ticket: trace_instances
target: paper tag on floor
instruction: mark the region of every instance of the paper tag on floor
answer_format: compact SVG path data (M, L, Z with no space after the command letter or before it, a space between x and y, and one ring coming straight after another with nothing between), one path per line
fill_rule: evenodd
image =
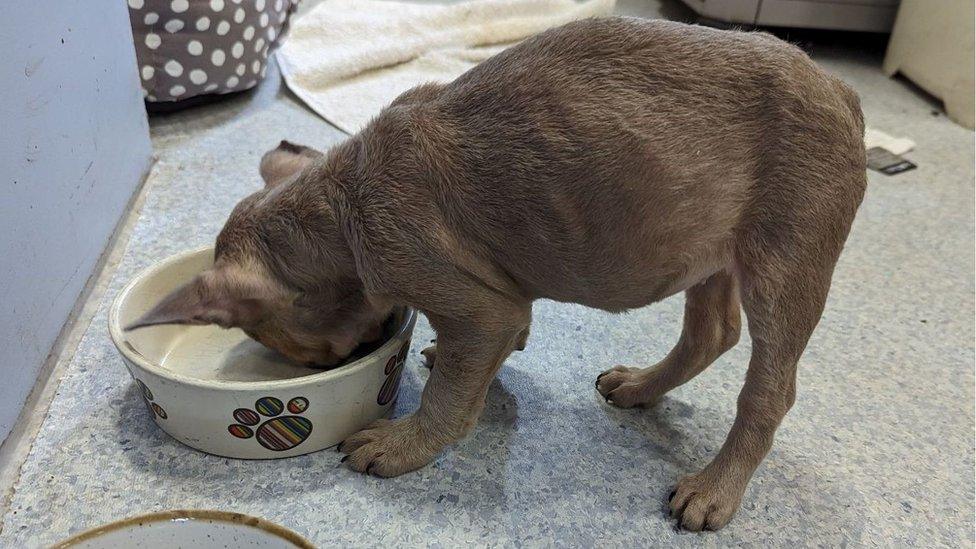
M916 168L915 164L881 147L873 147L867 150L867 164L869 168L888 175L893 175Z

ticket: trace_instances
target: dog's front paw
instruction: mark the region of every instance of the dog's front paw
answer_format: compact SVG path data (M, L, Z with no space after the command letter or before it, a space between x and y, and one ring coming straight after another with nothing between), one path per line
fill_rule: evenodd
M379 420L344 440L337 448L339 452L347 454L342 460L353 470L383 477L391 477L415 470L429 463L439 452L442 446L427 439L414 415L398 420Z
M726 476L724 480L716 480L704 470L703 472L680 479L669 498L669 508L671 517L675 519L680 527L691 531L710 530L718 530L727 524L738 509L744 489ZM722 474L716 479L723 479Z
M610 404L622 408L630 408L640 406L648 407L656 403L662 395L655 389L655 381L646 369L635 368L622 366L616 366L598 375L596 379L596 389Z

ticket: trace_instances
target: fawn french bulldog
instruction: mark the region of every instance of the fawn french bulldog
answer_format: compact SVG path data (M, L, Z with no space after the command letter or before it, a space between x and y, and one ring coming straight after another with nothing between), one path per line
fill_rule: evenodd
M745 313L754 348L733 426L723 446L705 470L680 479L670 497L670 512L685 529L722 528L737 510L749 479L770 448L778 425L794 402L796 365L821 315L834 268L866 186L862 117L855 93L796 48L766 34L722 31L662 21L607 18L579 21L537 35L493 57L448 84L427 84L405 92L359 133L325 153L285 142L264 156L260 169L267 186L240 202L217 239L214 267L165 299L132 327L165 323L211 323L243 329L255 339L301 363L336 364L363 341L380 337L379 327L394 305L409 305L425 313L437 333L436 348L426 353L436 361L415 414L381 421L345 440L340 448L349 467L385 477L420 468L469 431L481 414L489 383L511 351L525 344L534 300L544 298L617 312L644 306L682 291L687 295L683 330L675 349L651 367L614 366L597 377L596 388L613 406L650 406L670 390L692 379L739 340L741 308Z

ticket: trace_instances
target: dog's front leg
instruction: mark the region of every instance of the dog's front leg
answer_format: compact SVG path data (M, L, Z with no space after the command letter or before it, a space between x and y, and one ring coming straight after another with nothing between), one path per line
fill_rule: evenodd
M436 360L437 354L437 349L436 340L432 340L431 345L422 350L421 353L425 361L425 366L432 369ZM519 351L525 350L530 332L530 327L526 326L519 334L514 347L514 350Z
M505 306L460 320L427 315L438 334L436 362L422 395L420 408L412 415L396 420L380 420L346 439L339 447L339 451L348 454L343 459L352 469L385 477L394 476L417 469L427 464L446 446L464 437L476 423L484 407L488 387L503 362L520 341L520 334L528 326L529 308Z

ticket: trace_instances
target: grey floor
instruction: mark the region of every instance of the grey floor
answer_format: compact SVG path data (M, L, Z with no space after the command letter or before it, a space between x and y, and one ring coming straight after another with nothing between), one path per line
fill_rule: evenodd
M626 315L613 316L571 305L538 302L529 349L512 356L493 385L484 417L474 433L421 471L386 481L349 472L331 451L280 461L235 461L202 454L176 443L153 425L105 331L109 299L139 270L173 253L212 241L234 202L258 188L257 159L283 137L325 148L344 137L295 101L274 75L257 91L219 105L152 119L152 135L159 159L150 179L147 200L107 293L67 369L3 518L0 546L43 546L83 529L132 514L172 508L227 508L278 521L322 545L405 546L512 545L607 546L806 546L875 545L974 546L974 134L948 121L925 96L904 82L885 78L879 71L881 52L876 43L864 49L848 37L797 34L817 60L859 89L869 125L917 140L917 170L891 178L871 173L869 190L838 268L827 310L801 362L797 403L779 431L775 447L755 476L734 521L719 533L679 533L663 513L664 499L677 478L703 467L722 442L730 425L750 348L747 338L697 379L672 393L656 410L624 411L606 407L593 389L593 377L614 363L647 364L663 356L677 338L683 304L680 296ZM419 324L396 414L413 410L426 375L417 352L432 333L425 322ZM621 13L687 16L671 3L622 1Z

